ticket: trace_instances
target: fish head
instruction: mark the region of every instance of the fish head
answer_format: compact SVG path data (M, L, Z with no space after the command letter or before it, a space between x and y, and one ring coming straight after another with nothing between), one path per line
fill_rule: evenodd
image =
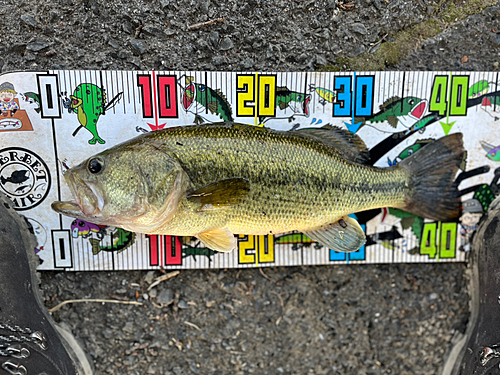
M499 146L492 149L487 153L487 157L492 160L495 161L500 161L500 146Z
M66 171L64 177L70 189L73 201L58 201L52 203L52 208L61 214L97 224L120 227L134 232L151 233L157 227L170 220L176 211L179 201L186 191L188 178L180 165L174 157L158 148L144 142L120 145L91 157L80 164Z
M427 108L427 104L426 100L421 99L417 97L405 97L403 100L403 112L404 114L408 114L412 116L417 119L421 119Z

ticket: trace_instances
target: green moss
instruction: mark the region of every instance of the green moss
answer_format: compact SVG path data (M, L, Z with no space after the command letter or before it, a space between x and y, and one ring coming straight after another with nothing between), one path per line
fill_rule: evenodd
M452 22L459 21L467 17L481 12L486 7L495 5L498 2L495 0L467 0L464 4L460 6L456 6L452 1L446 1L451 3L446 10L441 13L440 18L443 22L449 23Z
M444 0L440 4L437 10L439 20L431 20L425 21L405 30L393 35L394 41L382 43L378 49L373 53L365 53L353 58L338 58L335 64L322 67L320 70L327 71L375 71L382 70L389 66L396 64L417 48L421 41L435 36L441 32L448 23L464 19L468 16L481 12L484 8L494 5L497 0L468 0L462 5L457 7L453 2L455 0Z

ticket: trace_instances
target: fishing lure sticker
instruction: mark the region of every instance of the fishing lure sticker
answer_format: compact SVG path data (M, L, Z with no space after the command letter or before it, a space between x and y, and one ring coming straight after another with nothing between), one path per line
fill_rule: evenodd
M34 251L42 258L41 270L126 270L172 268L240 268L274 266L384 263L463 262L470 248L470 240L482 216L500 192L500 139L497 134L500 123L500 78L498 72L357 72L353 73L321 72L209 72L175 71L136 72L126 71L49 71L8 73L0 76L0 190L30 222L39 243ZM462 202L462 214L456 221L437 222L422 218L396 208L377 209L353 214L367 236L365 245L353 253L343 253L325 248L304 234L295 232L261 236L237 235L237 249L229 253L220 253L206 247L197 238L141 234L59 215L50 209L51 202L71 198L62 174L88 157L140 134L178 126L222 122L240 123L286 131L321 127L330 124L357 134L366 144L370 152L368 164L380 167L394 166L435 140L449 134L462 133L466 152L460 166L456 181Z

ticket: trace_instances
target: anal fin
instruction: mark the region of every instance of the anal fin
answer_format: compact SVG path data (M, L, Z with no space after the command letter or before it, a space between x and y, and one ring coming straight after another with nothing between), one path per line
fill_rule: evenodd
M358 222L354 219L345 215L338 222L310 231L304 231L303 233L313 240L330 249L342 252L352 252L357 250L366 243L366 238L364 233Z
M195 237L202 241L203 244L210 249L222 252L229 252L233 250L237 247L237 240L233 233L229 229L225 228L216 228L211 230L197 234Z

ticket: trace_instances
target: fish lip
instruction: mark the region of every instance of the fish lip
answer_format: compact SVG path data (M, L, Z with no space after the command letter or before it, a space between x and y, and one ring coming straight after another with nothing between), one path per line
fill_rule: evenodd
M91 216L95 217L100 213L104 204L102 196L98 191L94 184L86 182L79 178L69 171L64 175L64 176L72 194L74 198L74 203L76 203L80 209L81 212L86 216ZM84 187L86 196L93 198L98 201L98 206L88 204L84 204L78 192L78 188L77 179L80 186Z

